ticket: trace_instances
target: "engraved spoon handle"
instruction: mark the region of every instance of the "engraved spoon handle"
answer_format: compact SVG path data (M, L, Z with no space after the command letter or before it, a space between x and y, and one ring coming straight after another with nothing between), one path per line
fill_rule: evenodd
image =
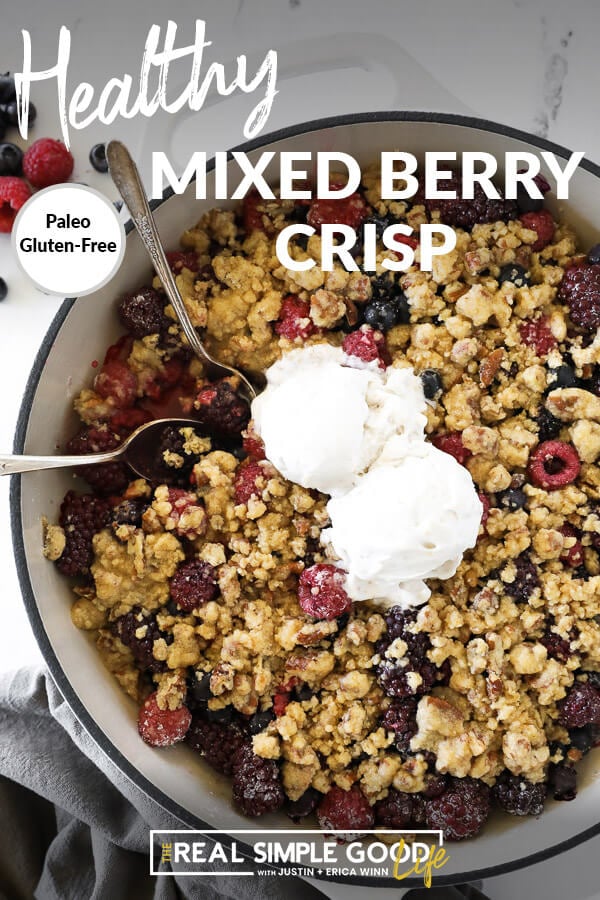
M122 453L122 447L113 451L77 456L58 455L42 456L31 455L27 456L11 455L0 455L0 476L56 468L71 467L109 462Z

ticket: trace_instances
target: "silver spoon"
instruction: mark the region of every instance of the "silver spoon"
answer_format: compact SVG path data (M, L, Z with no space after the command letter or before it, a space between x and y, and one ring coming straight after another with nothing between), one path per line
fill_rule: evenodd
M202 361L206 375L211 380L233 375L240 379L240 392L250 404L265 385L265 380L262 374L252 375L256 388L243 373L233 367L222 364L209 355L191 321L168 263L138 170L128 150L120 141L112 140L107 145L106 154L112 179L129 211L131 218L156 270L192 350Z
M66 467L76 467L120 460L124 461L141 477L152 481L155 477L156 450L161 430L170 425L183 427L188 426L200 427L198 420L187 418L170 418L156 420L144 424L134 430L120 446L111 451L100 453L81 455L22 456L0 455L0 475L4 475Z

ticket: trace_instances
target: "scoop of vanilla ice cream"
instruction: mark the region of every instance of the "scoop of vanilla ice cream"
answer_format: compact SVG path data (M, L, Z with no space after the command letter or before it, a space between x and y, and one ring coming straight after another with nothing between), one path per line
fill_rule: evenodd
M381 369L376 362L366 364L347 356L341 348L322 344L291 351L267 370L267 388L252 403L253 426L264 442L268 459L289 480L334 496L350 489L381 453L386 443L393 435L402 448L423 441L426 418L424 414L425 402L421 382L410 369Z
M424 441L408 455L392 454L393 460L385 461L385 455L346 493L330 500L327 507L332 526L322 533L322 541L329 544L341 567L347 571L346 590L353 600L375 599L386 605L417 605L428 599L430 593L423 578L447 578L454 574L465 550L475 545L482 514L482 506L468 471L447 454Z

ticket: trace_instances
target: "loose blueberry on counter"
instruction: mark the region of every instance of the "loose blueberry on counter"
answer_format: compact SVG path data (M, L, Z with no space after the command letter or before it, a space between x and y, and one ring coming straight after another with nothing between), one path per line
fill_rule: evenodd
M0 113L7 124L13 126L18 126L18 106L16 100L13 100L0 106ZM30 102L28 113L28 124L32 125L35 121L37 117L37 110L34 104Z
M570 388L578 386L578 379L572 367L567 364L563 364L563 365L550 369L551 378L549 380L549 389L554 390L560 388Z
M387 299L376 299L371 301L364 309L364 321L373 327L385 333L395 326L401 324L408 324L410 321L410 309L408 300L402 292Z
M525 493L519 489L510 488L497 494L497 498L499 506L513 511L524 508L527 498Z
M6 283L4 279L0 277L0 302L4 300L7 296L8 292L8 288Z
M256 735L263 731L275 718L275 713L271 708L262 712L255 713L250 719L248 726L248 731L250 735Z
M592 265L600 263L600 244L595 244L589 251L587 255L587 262Z
M97 143L91 149L89 155L89 159L92 166L97 172L102 173L108 172L108 163L106 155L106 147L104 143Z
M22 171L23 152L18 146L10 142L0 143L0 176L19 176Z
M443 386L441 377L438 371L434 369L427 369L420 373L420 377L422 384L425 397L430 400L435 400L439 398L443 391Z
M507 282L511 282L517 287L529 286L531 282L526 270L523 266L516 264L506 264L500 270L499 277L498 279L500 284Z

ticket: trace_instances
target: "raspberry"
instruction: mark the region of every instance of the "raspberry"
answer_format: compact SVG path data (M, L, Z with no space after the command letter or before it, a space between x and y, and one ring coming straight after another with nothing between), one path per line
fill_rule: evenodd
M534 348L538 356L546 355L551 349L557 346L557 341L551 331L548 319L543 316L533 321L523 322L519 328L520 337L524 344Z
M569 315L574 324L585 331L594 332L600 325L600 263L569 268L565 273L558 289L557 298L569 306Z
M583 550L583 546L580 539L580 532L568 523L558 529L563 536L567 539L570 545L569 547L564 547L560 558L563 563L571 567L576 568L584 563L584 559Z
M482 514L481 520L480 527L485 530L486 526L489 516L489 512L491 507L491 503L489 498L484 494L478 491L478 496L482 504L483 509Z
M167 261L172 272L175 276L181 273L182 269L186 268L194 273L198 273L200 267L198 257L196 253L192 251L185 252L179 251L166 252Z
M179 383L183 375L184 367L181 359L175 358L171 358L164 363L162 367L145 386L145 394L151 399L158 402L162 401L166 392Z
M215 598L219 592L214 567L206 561L200 560L193 560L179 566L172 578L170 584L170 593L172 598L179 607L187 612L200 607Z
M524 227L537 233L537 239L532 246L533 252L539 252L552 242L554 236L555 224L551 213L545 209L541 209L540 211L528 212L520 216L520 221Z
M381 724L387 730L394 731L394 744L401 751L410 752L410 740L418 731L416 719L417 699L409 697L410 698L394 699L382 717Z
M31 191L27 184L18 177L10 176L0 176L0 233L10 233L17 213L25 203L31 197Z
M142 425L152 420L152 416L150 412L146 410L137 408L130 408L128 409L118 409L110 418L110 425L115 431L123 436L125 436Z
M207 519L205 511L195 494L179 488L168 488L168 502L172 505L168 517L173 520L175 532L179 535L193 539L205 533L207 526Z
M363 325L361 328L347 335L344 339L342 344L342 348L347 355L356 357L365 362L377 361L380 368L385 369L389 358L386 346L385 338L382 332L374 329L368 325Z
M377 802L374 807L375 824L382 827L404 829L409 825L412 819L414 804L412 795L390 788L387 797Z
M279 767L274 760L261 758L254 753L251 745L244 743L238 748L233 759L233 789L232 794L234 802L239 806L243 813L249 816L257 816L280 809L286 799L281 783Z
M258 208L265 202L256 189L252 189L244 198L242 204L242 213L245 231L248 234L256 230L265 231L264 213Z
M559 713L559 722L568 729L579 728L589 724L600 725L600 691L589 682L575 682L566 697L557 704Z
M298 598L300 606L305 613L317 619L331 620L350 610L353 605L343 586L346 573L331 564L316 564L303 571L299 578L298 591Z
M548 629L540 639L540 643L547 648L546 649L549 656L565 664L572 655L570 643L555 632Z
M191 715L187 707L183 706L176 710L162 709L157 704L157 692L153 692L146 700L140 709L138 719L138 731L143 740L151 746L158 747L170 746L183 740L191 725Z
M348 792L337 786L332 787L322 800L316 811L317 820L320 828L330 831L342 831L336 837L342 840L355 840L361 837L360 831L373 829L375 819L373 810L365 796L358 785L354 784Z
M102 464L77 467L77 473L97 492L108 496L118 494L125 489L130 479L129 469L124 463L118 461ZM80 455L106 452L116 448L120 442L118 435L104 425L98 428L85 427L67 443L66 448L67 454Z
M249 428L244 434L242 444L244 450L250 459L257 461L265 459L265 448L262 439Z
M546 795L546 786L543 782L534 784L521 776L506 771L501 774L492 790L493 799L508 813L518 816L537 816L542 813Z
M513 598L517 603L526 603L535 590L540 584L538 572L536 565L532 562L526 553L522 553L512 561L516 570L515 575L513 580L509 582L504 582L504 588L507 594Z
M23 174L34 187L43 188L67 181L73 172L74 160L72 154L62 142L49 138L42 138L35 141L26 151L23 158Z
M439 211L440 220L445 224L471 231L475 224L482 224L499 221L507 221L517 217L517 207L515 201L502 199L496 200L488 198L480 185L475 185L473 199L462 199L462 179L458 174L454 174L451 178L443 182L443 189L456 191L457 199L440 199L424 200L428 213Z
M159 333L169 325L169 321L164 313L165 299L156 291L149 287L143 287L136 291L123 295L119 302L119 316L124 327L136 338L140 339L151 334Z
M238 393L238 379L234 376L230 376L205 386L200 390L194 403L194 407L198 412L197 417L199 421L205 428L229 435L239 434L247 425L250 417L250 409L248 403Z
M319 331L310 318L310 307L308 302L301 300L293 295L288 295L282 302L278 320L275 326L275 333L292 341L298 339L305 340Z
M111 631L130 649L139 668L154 673L162 672L165 668L165 663L155 659L153 653L154 641L164 637L157 624L155 616L149 615L138 606L115 620L111 625ZM144 637L137 637L136 632L145 627Z
M125 364L115 360L104 364L94 379L94 390L103 398L112 400L115 406L119 408L126 408L133 405L137 397L137 378L130 368Z
M427 826L432 829L442 829L445 839L458 841L475 836L485 824L490 812L490 789L482 782L469 777L461 778L452 777L445 792L436 798L428 799L425 804L425 811Z
M278 718L284 714L285 710L291 699L291 693L287 691L282 690L275 692L273 699L273 709L274 715Z
M70 490L64 498L60 508L59 523L64 531L66 539L65 549L56 564L61 573L68 576L88 575L93 558L92 540L95 533L101 530L107 523L110 513L110 506L108 502L91 494L78 494Z
M211 767L217 771L229 776L231 775L233 766L233 759L237 751L245 741L245 737L241 730L236 725L211 722L194 714L186 739L190 747L201 755Z
M572 766L561 763L550 765L548 775L548 783L555 800L568 801L575 799L577 792L577 775L576 771Z
M247 504L252 497L259 499L266 486L267 480L269 476L268 471L260 462L249 462L248 464L240 466L236 474L234 485L234 496L236 504Z
M471 451L464 447L461 432L450 432L450 433L434 436L431 441L438 449L454 457L458 463L464 466L472 455Z
M387 634L378 644L377 649L382 661L377 665L377 678L386 694L393 697L409 697L427 692L440 677L440 673L427 657L427 653L431 646L428 636L423 633L417 633L413 630L417 614L415 610L404 610L396 605L386 614ZM406 657L400 661L387 658L385 654L390 644L399 637L407 646ZM420 680L409 677L411 672L420 675Z
M528 474L532 482L537 486L549 491L561 488L575 481L579 474L581 466L580 460L576 450L572 445L561 441L552 440L543 442L537 446L530 456L527 469Z
M315 199L310 205L307 216L307 223L320 232L322 224L340 224L349 226L356 230L364 221L369 213L369 206L359 193L353 193L349 197L337 199L335 197L330 199Z

